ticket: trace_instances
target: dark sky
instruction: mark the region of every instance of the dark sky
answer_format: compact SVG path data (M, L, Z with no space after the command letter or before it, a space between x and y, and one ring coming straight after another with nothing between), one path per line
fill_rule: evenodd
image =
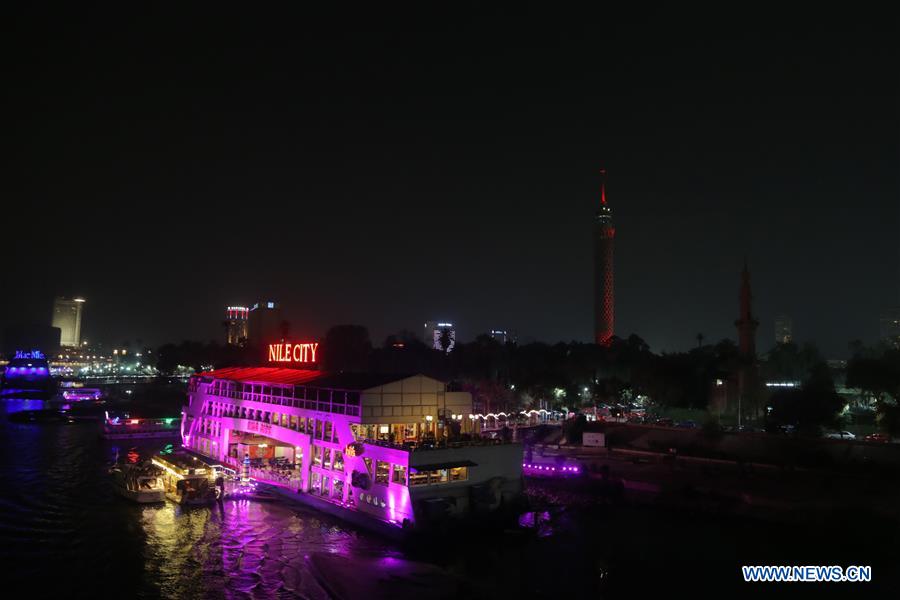
M351 322L369 326L374 340L433 318L455 320L463 340L496 326L546 341L591 339L591 226L599 194L599 168L605 166L617 233L617 334L639 333L657 350L686 349L700 331L710 340L735 336L740 268L746 255L751 267L761 349L771 346L774 314L791 314L797 339L817 342L831 356L844 356L848 339L875 341L880 310L900 302L900 218L897 20L782 15L558 13L453 5L432 13L260 13L247 3L240 12L226 14L215 4L196 14L158 9L135 15L71 5L65 12L3 14L4 137L9 151L3 183L3 324L48 317L54 294L86 295L85 331L89 339L115 342L140 338L149 343L220 337L223 306L271 297L283 302L298 337L320 335L332 324Z

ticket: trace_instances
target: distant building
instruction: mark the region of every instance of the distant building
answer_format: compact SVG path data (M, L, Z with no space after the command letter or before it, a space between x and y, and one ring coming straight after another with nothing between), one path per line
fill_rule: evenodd
M85 299L76 297L71 299L61 297L57 297L54 302L52 321L52 326L61 329L60 346L65 347L77 347L81 345L81 331L82 313Z
M501 329L492 329L489 334L491 338L497 341L501 344L511 343L515 344L517 340L516 333L509 330Z
M882 313L880 320L880 337L881 341L895 348L900 348L900 306Z
M283 337L283 322L280 305L274 301L269 300L255 303L248 309L248 343L253 346L261 347L266 344L278 341Z
M248 337L248 326L249 308L241 306L228 306L226 310L226 342L230 345L241 346L247 343Z
M437 350L445 350L441 342L443 336L443 332L447 331L449 339L449 344L446 349L447 353L451 351L455 348L456 338L456 332L453 323L444 321L427 321L424 326L424 342L430 347Z
M775 333L775 340L776 344L785 344L793 342L793 326L792 319L787 315L781 314L775 317L775 325L774 329Z

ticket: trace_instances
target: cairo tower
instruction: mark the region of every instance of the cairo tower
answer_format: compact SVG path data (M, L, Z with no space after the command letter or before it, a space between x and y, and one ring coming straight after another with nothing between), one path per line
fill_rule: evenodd
M612 224L612 214L607 202L605 190L605 169L602 174L600 206L595 218L594 233L594 315L595 319L594 334L595 344L609 345L614 334L614 249L615 229Z

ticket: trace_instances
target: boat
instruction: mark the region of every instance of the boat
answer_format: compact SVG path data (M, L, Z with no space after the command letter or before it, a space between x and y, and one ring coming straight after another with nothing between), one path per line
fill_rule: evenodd
M64 399L71 402L90 401L100 400L103 394L101 389L95 388L78 387L74 388L64 389L61 394Z
M56 389L56 383L51 374L50 365L43 352L36 350L25 351L17 350L9 359L0 381L0 392L3 396L28 397L34 396L40 398L52 396Z
M145 461L139 464L117 464L110 469L115 490L125 498L140 503L147 503L164 502L166 498L166 492L162 479L163 470L149 461Z
M216 470L196 457L183 452L178 452L170 454L153 456L152 463L163 470L161 478L164 486L166 498L180 505L203 505L212 504L223 497L223 486L218 484L220 479L217 475Z
M511 439L482 437L480 420L474 413L471 394L453 389L449 384L423 375L339 373L279 366L223 368L191 376L181 424L183 448L214 464L225 465L240 473L241 482L265 484L266 490L376 531L403 538L412 531L426 531L466 520L497 523L507 520L523 501L523 447ZM302 344L293 344L291 351L274 352L276 361L303 361Z
M165 418L133 418L127 414L116 416L112 416L106 411L100 436L107 440L130 439L154 439L177 438L180 434L180 423L178 419L173 417Z

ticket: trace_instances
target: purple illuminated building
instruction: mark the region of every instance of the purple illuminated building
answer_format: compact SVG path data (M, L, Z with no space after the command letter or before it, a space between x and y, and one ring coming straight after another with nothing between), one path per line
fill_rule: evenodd
M300 500L352 520L399 527L425 524L433 518L456 517L496 509L515 500L522 492L522 445L480 439L480 417L472 414L472 399L470 393L450 391L443 382L422 375L402 376L329 373L307 369L261 368L227 368L195 375L191 380L182 423L183 446L242 473L249 461L249 477L278 486Z

